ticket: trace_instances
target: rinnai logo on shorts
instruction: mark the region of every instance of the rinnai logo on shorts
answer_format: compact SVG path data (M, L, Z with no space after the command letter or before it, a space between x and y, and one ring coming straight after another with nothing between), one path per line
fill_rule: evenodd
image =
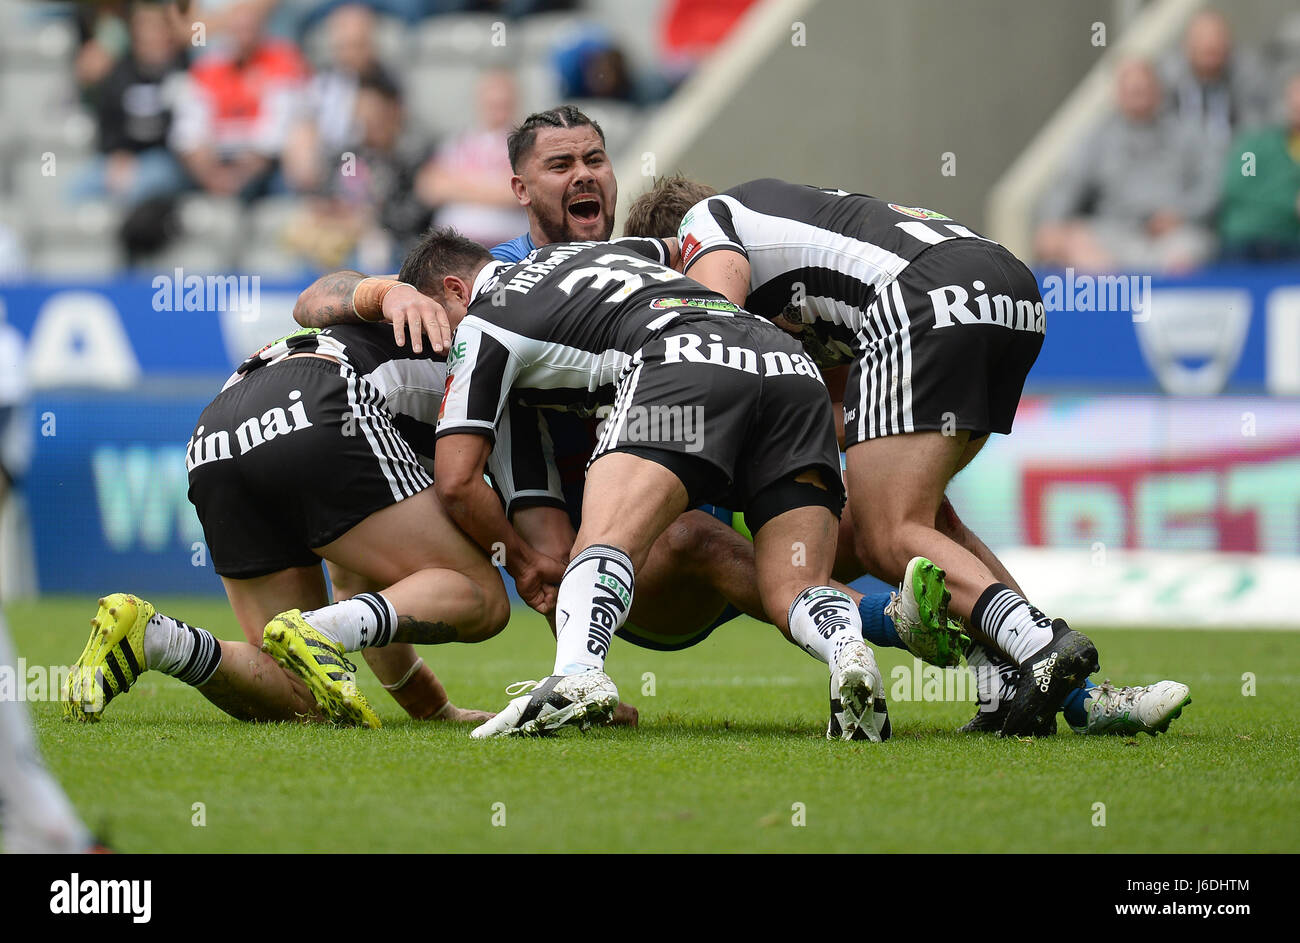
M955 323L970 325L978 324L999 326L1009 329L1040 333L1045 333L1044 302L1034 302L1027 299L1014 299L1009 295L998 293L991 297L985 291L985 282L976 279L971 286L978 293L974 297L961 285L948 285L928 291L933 308L935 329L950 327ZM973 311L967 303L972 301L976 307Z
M278 406L267 410L259 417L249 417L233 431L241 456L270 440L313 426L300 400L302 391L294 390L288 395L293 404L286 409ZM205 434L205 427L199 426L190 438L186 452L186 468L190 470L210 462L232 458L230 431L220 430Z
M631 573L618 561L603 557L598 560L596 582L599 590L593 599L589 628L587 648L591 654L602 657L607 653L613 633L617 627L619 617L628 610L631 600Z
M134 924L148 923L151 918L151 880L81 880L78 872L73 872L68 880L54 881L50 887L51 892L50 911L54 914L131 914Z
M696 334L683 333L666 336L664 340L665 348L664 363L673 364L685 362L716 365L743 372L757 375L761 355L753 349L734 345L723 346L720 334L707 334L710 343L706 344L704 338ZM799 352L768 351L761 354L764 376L801 375L821 381L821 375L813 361Z

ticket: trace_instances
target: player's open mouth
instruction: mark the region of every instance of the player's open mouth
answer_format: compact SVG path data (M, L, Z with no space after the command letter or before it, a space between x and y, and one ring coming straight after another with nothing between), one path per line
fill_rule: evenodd
M599 218L601 206L599 199L593 195L585 195L574 198L568 205L568 212L580 222L592 222Z

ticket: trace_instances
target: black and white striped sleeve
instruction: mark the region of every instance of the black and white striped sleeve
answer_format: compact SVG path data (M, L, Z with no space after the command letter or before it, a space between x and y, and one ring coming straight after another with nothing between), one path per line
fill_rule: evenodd
M437 423L437 437L460 432L484 435L495 442L497 423L515 379L522 366L518 357L503 343L485 328L485 323L472 316L464 319L454 332L447 362L447 383Z
M651 237L621 237L610 241L651 261L663 265L669 265L671 258L671 253L665 240Z
M725 196L714 196L699 202L686 213L679 228L678 235L682 253L683 271L688 272L691 265L701 257L714 250L727 249L748 256L735 225L734 210L741 205L733 198Z

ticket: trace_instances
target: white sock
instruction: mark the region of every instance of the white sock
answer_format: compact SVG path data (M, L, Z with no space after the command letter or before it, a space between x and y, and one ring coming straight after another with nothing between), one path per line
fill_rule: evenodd
M46 768L39 752L24 703L16 699L0 698L0 800L0 811L3 815L4 847L7 852L76 853L85 851L91 845L91 838L63 791ZM16 672L17 662L2 616L0 616L0 664Z
M302 614L312 627L340 645L346 653L366 647L380 647L390 643L397 624L397 614L391 603L380 593L361 593L348 600Z
M981 712L994 712L1003 704L1015 696L1017 669L1015 665L1002 659L1001 655L992 651L983 645L975 644L967 655L967 664L974 673L978 699L978 707Z
M972 610L972 625L982 631L1019 666L1032 655L1051 642L1053 635L1051 620L1016 592L1003 584L995 583L986 588Z
M634 574L631 560L622 550L606 545L592 545L580 553L569 563L558 592L556 619L557 645L553 675L570 675L593 669L602 670L614 632L626 621L633 600Z
M829 586L810 586L797 596L790 606L788 620L793 641L822 662L833 666L839 650L850 641L863 641L861 618L856 605L848 595Z
M149 622L145 630L144 641L146 668L159 671L191 685L198 686L208 681L221 662L221 647L213 635L205 629L194 627L159 612Z

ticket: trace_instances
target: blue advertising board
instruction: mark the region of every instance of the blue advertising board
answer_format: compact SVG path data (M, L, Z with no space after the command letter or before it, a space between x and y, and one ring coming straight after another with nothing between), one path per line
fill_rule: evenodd
M34 539L39 587L44 592L221 592L221 587L208 559L202 531L188 496L185 447L199 413L219 388L218 380L207 394L37 394L29 416L36 445L31 466L23 482Z
M1047 314L1046 341L1029 380L1031 392L1067 389L1139 392L1300 394L1300 266L1214 268L1180 277L1094 276L1067 271L1039 273ZM293 329L292 307L303 282L264 282L255 276L194 276L177 269L171 274L94 284L0 286L0 300L7 318L27 339L29 367L36 387L85 386L128 388L141 378L224 374L260 345Z

